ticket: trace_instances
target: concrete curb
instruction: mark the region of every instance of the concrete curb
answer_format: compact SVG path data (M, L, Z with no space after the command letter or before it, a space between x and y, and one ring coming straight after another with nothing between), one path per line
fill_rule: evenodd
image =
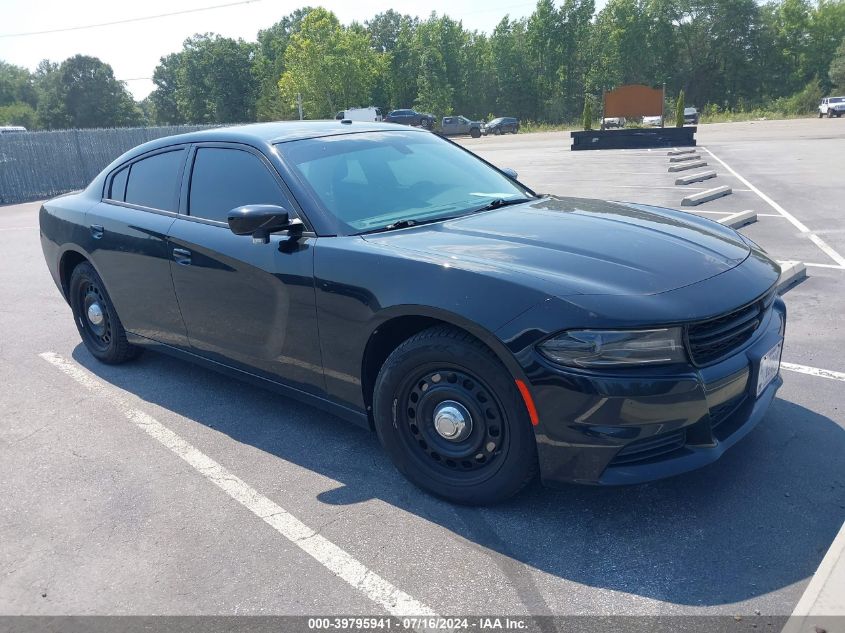
M684 171L688 170L707 166L707 162L703 160L700 161L688 162L670 166L668 170L670 173Z
M757 222L757 213L752 210L747 210L723 217L718 220L718 222L735 229Z
M845 616L845 525L843 525L827 552L781 633L812 633L823 630L833 633L840 633L845 630L845 622L841 616Z
M729 186L723 186L690 195L683 198L682 202L682 206L696 206L715 199L732 194L732 188Z
M680 163L695 160L701 160L701 156L696 154L692 154L688 155L669 158L669 163Z
M678 178L675 182L675 185L686 185L706 180L717 177L717 172L714 170L710 170L702 172Z
M791 260L789 261L780 261L781 273L777 286L777 293L783 294L794 285L807 278L806 266L803 262Z
M669 156L676 156L688 154L692 154L697 152L697 149L693 148L687 149L673 149L666 154Z

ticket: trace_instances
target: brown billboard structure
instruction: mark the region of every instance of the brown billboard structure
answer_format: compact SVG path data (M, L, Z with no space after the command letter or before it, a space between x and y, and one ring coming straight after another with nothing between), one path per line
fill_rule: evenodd
M629 118L651 116L664 116L665 88L652 88L639 84L630 84L604 93L603 119L611 117Z
M665 87L656 89L644 85L635 84L623 86L603 94L602 130L571 131L572 151L611 149L624 149L670 147L692 147L696 145L695 134L698 126L665 127ZM662 127L639 126L621 129L605 129L604 122L605 118L634 118L660 115Z

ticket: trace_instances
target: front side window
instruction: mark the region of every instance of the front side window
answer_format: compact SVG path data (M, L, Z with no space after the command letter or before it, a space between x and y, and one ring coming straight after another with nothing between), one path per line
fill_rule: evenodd
M193 216L226 223L228 212L237 207L250 204L271 204L289 207L275 179L261 160L255 155L246 151L235 149L202 147L197 150L190 181L189 202L189 214Z
M125 202L151 208L169 211L176 211L178 207L178 187L180 183L180 170L184 160L185 150L181 149L157 154L133 163L130 167L126 187Z
M310 139L284 143L277 146L305 184L329 213L336 217L347 234L377 230L402 220L428 221L470 213L495 200L509 201L529 197L529 192L471 154L434 135L409 131L390 131L352 134Z

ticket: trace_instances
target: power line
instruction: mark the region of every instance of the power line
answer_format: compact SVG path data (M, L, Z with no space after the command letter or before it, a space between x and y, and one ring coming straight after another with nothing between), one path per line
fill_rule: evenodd
M216 5L183 10L154 15L131 18L101 23L46 30L29 32L0 34L0 38L9 38L41 35L83 30L150 20L201 12L236 6L251 4L262 0L241 0L239 1Z

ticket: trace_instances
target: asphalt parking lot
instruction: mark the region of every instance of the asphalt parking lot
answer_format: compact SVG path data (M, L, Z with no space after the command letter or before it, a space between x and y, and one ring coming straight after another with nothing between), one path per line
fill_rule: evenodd
M148 352L134 363L114 368L96 363L81 344L68 309L51 281L40 252L36 203L0 207L0 332L0 486L0 614L233 614L383 614L421 607L438 614L589 615L789 615L845 519L845 381L784 369L785 383L763 424L715 464L675 479L623 489L573 487L549 491L536 485L504 505L483 509L457 507L425 495L396 473L373 436L321 411L168 357ZM712 219L749 208L758 212L758 222L741 230L779 259L805 261L810 276L785 294L790 316L783 359L796 367L845 372L845 259L843 172L830 167L845 164L845 121L828 119L701 126L698 139L717 180L676 188L665 151L570 152L568 134L556 133L469 139L461 142L498 166L515 168L524 182L539 192L635 201L679 208L685 194L728 183L735 193L693 209Z

